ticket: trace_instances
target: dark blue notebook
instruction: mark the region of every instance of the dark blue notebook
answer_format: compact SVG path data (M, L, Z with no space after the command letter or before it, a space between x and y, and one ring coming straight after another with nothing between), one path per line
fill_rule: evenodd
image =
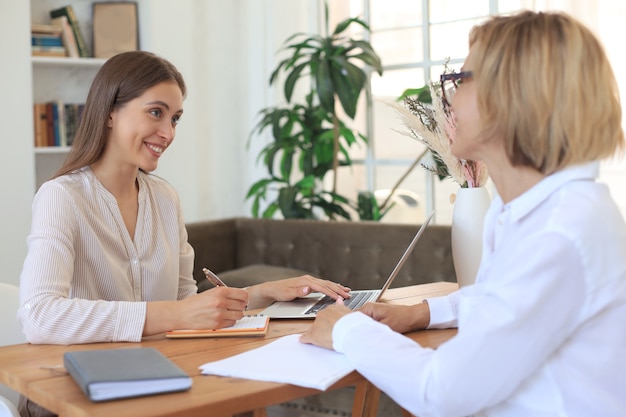
M66 369L91 401L101 401L171 392L189 390L192 384L192 379L181 369L156 349L152 348L121 348L65 352L64 357L64 365Z

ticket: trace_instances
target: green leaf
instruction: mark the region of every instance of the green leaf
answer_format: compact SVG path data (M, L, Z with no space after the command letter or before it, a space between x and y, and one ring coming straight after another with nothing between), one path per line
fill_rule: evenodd
M415 97L419 102L431 104L432 103L432 99L430 91L430 87L428 85L418 88L411 88L405 89L397 100L398 101L404 101L405 98L410 97Z
M273 85L273 84L284 65L286 65L290 60L291 59L286 59L282 61L281 61L276 68L272 73L270 78L269 85Z
M291 73L288 76L285 82L284 91L285 97L288 103L290 102L296 82L300 77L301 72L306 68L309 64L305 62L295 67Z
M382 64L380 59L377 55L373 55L368 53L361 53L359 54L350 56L351 59L356 59L361 61L373 68L382 76Z
M377 201L373 193L368 191L364 192L359 192L357 199L357 210L359 214L359 218L362 220L371 220L375 221L380 219L380 213Z
M344 137L348 145L349 146L356 143L356 140L354 134L351 129L345 127L341 127L339 131L340 136Z
M282 178L286 180L289 183L291 176L292 169L293 163L293 158L295 151L293 148L283 149L283 154L280 165L281 169L281 174Z
M321 104L327 111L334 114L335 111L334 106L334 93L333 82L330 73L330 63L326 61L320 61L315 75L317 94Z
M277 203L274 202L270 204L263 213L262 216L264 218L272 218L278 209L279 208ZM257 217L259 216L254 216Z
M270 175L274 176L274 161L277 154L283 150L280 146L273 145L266 153L266 155L264 159L265 164L268 169Z
M358 24L368 31L370 30L369 26L362 20L358 18L348 18L337 24L337 25L333 34L333 35L337 35L341 33L346 30L349 26L350 24L354 23Z
M255 182L250 188L246 196L246 199L248 199L254 195L258 194L274 181L274 179L270 178L266 178Z
M296 198L298 191L295 187L285 187L279 190L278 205L282 213L285 218L298 218L300 215L300 210L298 210L296 202Z
M260 202L261 196L259 195L257 195L254 200L253 203L251 210L252 214L254 218L258 218L259 214Z
M333 202L334 201L342 203L347 204L349 203L349 199L347 197L343 196L340 194L331 192L327 192L327 194L331 196Z
M337 61L333 61L333 70L331 74L333 83L336 89L336 93L345 112L350 118L354 119L357 107L358 99L365 80L365 76L359 68L345 61L341 66Z

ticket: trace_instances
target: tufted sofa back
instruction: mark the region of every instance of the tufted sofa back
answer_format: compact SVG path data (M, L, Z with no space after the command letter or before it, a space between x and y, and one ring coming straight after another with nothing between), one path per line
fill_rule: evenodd
M373 222L334 222L290 219L286 220L242 218L233 218L187 224L189 240L196 253L194 275L198 281L203 279L201 268L208 265L216 274L256 265L280 267L305 272L341 283L355 289L367 289L380 287L395 265L418 229L420 225L388 224ZM429 225L391 287L396 287L438 281L456 281L452 259L449 226ZM249 285L250 280L238 284Z

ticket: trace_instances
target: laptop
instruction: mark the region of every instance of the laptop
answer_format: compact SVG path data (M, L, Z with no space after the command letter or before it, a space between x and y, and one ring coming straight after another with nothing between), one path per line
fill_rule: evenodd
M312 293L304 297L291 301L283 301L275 302L263 310L260 314L274 318L315 318L316 314L327 306L335 303L335 300L330 297L320 293ZM351 298L344 300L344 305L353 310L363 305L368 302L375 302L379 300L384 292L388 289L396 277L421 236L434 215L434 210L424 222L408 246L381 289L367 290L355 290L351 291Z

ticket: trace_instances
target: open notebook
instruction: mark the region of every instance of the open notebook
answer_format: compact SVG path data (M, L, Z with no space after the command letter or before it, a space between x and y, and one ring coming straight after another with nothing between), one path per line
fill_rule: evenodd
M256 336L260 337L266 335L269 327L269 317L254 315L252 316L245 316L239 320L232 326L218 329L183 330L175 330L166 332L166 337L171 338L190 338L213 337L231 337L252 336Z
M318 311L336 302L332 298L319 293L314 293L292 301L282 302L275 302L262 311L260 314L272 318L314 318ZM351 298L344 301L344 305L352 309L356 309L368 302L374 302L379 300L382 295L390 286L393 281L396 277L421 236L434 215L434 210L424 222L408 246L381 289L365 290L356 290L351 292Z

